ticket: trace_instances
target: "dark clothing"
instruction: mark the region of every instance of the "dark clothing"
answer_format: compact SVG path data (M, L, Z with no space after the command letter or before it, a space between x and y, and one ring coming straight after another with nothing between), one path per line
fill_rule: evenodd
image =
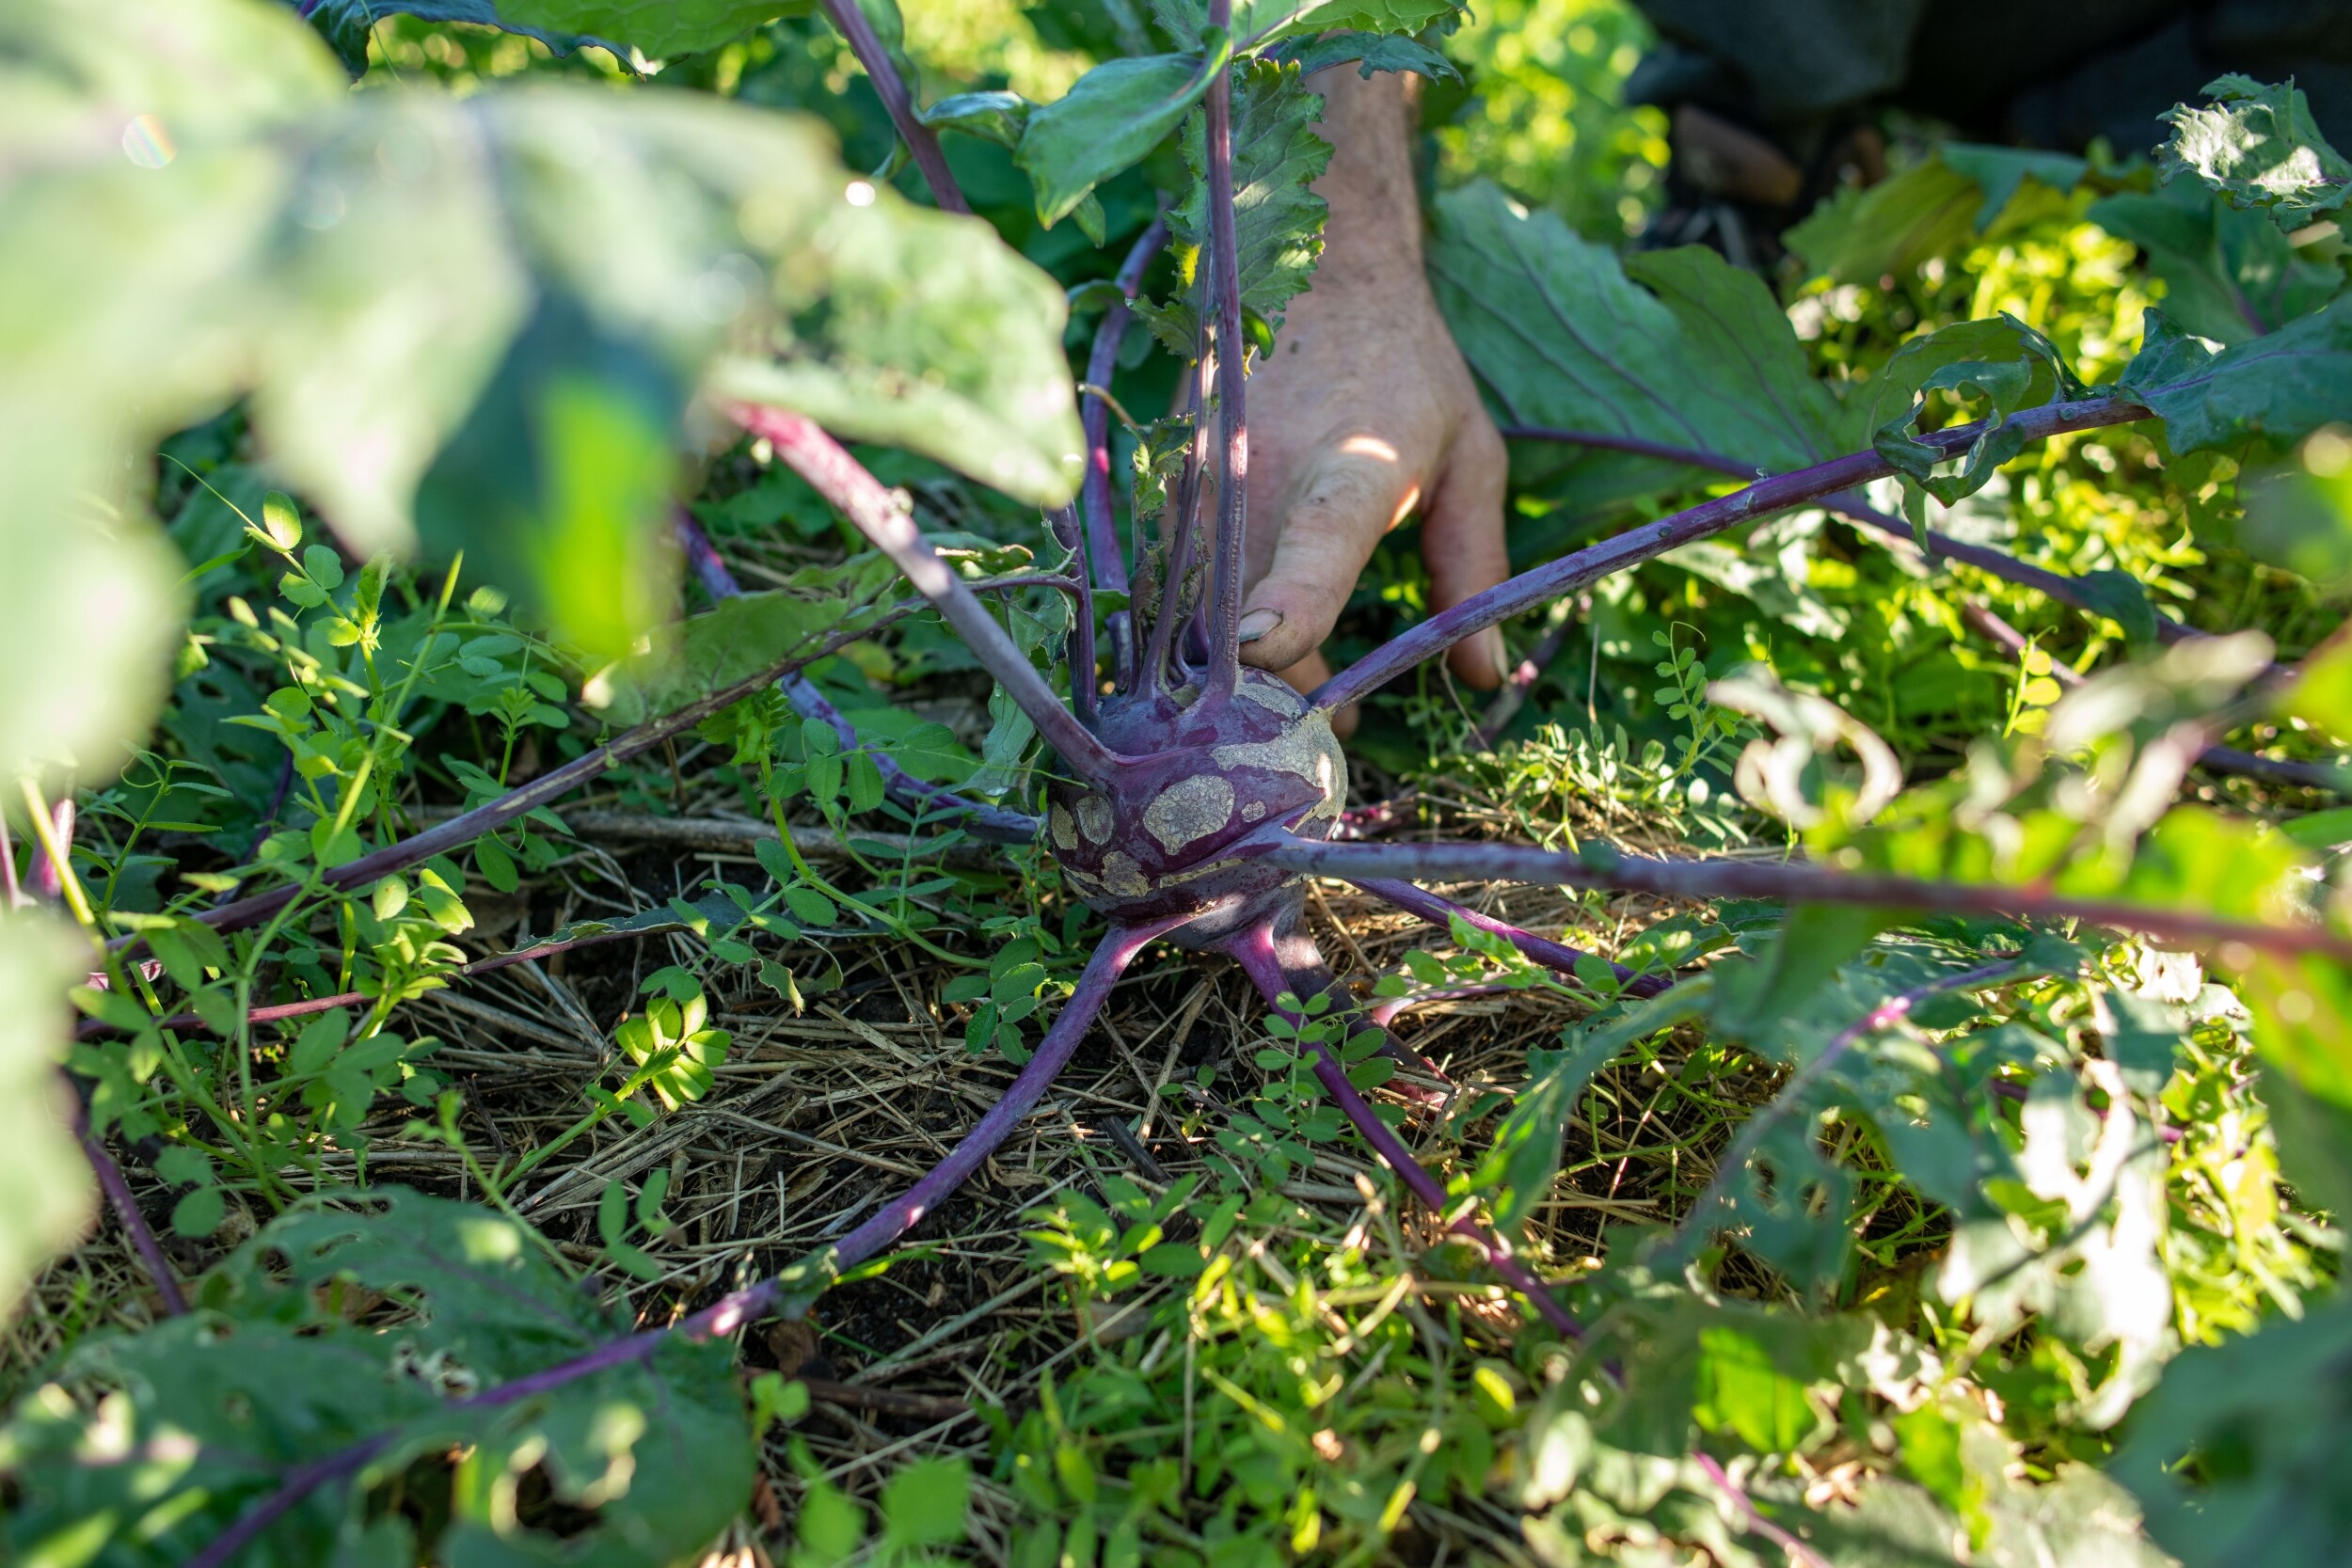
M2156 117L2178 103L2197 103L2206 83L2230 71L2274 82L2292 76L2307 94L2323 133L2339 145L2352 145L2352 0L1982 0L1931 6L1924 0L1634 0L1660 32L1662 45L1638 67L1627 87L1629 100L1669 107L1691 103L1766 135L1801 164L1814 163L1835 137L1881 108L1897 108L1944 120L1973 139L2079 151L2101 136L2120 154L2147 151L2163 137Z

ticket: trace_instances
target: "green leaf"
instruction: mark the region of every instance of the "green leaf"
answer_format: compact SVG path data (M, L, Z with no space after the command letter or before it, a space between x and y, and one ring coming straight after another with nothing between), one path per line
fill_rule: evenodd
M1929 1490L1891 1478L1864 1483L1854 1504L1810 1512L1805 1517L1807 1539L1827 1561L1857 1568L1890 1568L1963 1561L1979 1563L2096 1564L2104 1568L2180 1568L2140 1530L2132 1498L2105 1475L2078 1462L2060 1463L2048 1481L2026 1478L2010 1446L1981 1422L1962 1434L1962 1460L1977 1506L1955 1513Z
M299 508L294 500L282 492L272 490L267 493L263 500L262 531L271 544L280 551L290 554L300 545L303 535Z
M1714 970L1718 980L1710 1011L1715 1023L1734 1037L1762 1042L1785 1036L1784 1022L1812 1000L1836 973L1893 921L1888 911L1857 906L1799 905L1788 911L1781 928L1758 957L1721 960Z
M1946 143L1937 154L1946 165L1975 182L1984 196L1974 221L1974 229L1980 233L1992 227L2028 178L2060 194L2071 193L2090 168L2086 161L2074 155L2030 149L1963 143Z
M2352 409L2352 309L2340 299L2316 313L2216 354L2181 331L2153 308L2146 312L2143 347L2123 372L2118 390L2145 404L2165 420L2167 436L2175 452L2228 451L2254 438L2281 446L2295 442Z
M2276 225L2260 214L2237 210L2200 185L2177 183L2153 194L2126 193L2107 198L2088 209L2089 220L2143 249L2152 271L2165 282L2164 313L2186 330L2226 345L2246 341L2311 313L2344 289L2342 267L2304 258Z
M1772 469L1796 468L1833 455L1836 400L1810 374L1802 346L1762 282L1700 247L1640 255L1622 265L1612 251L1581 239L1554 214L1519 212L1499 188L1483 182L1439 196L1428 266L1433 287L1464 354L1510 422L1591 431L1714 451Z
M660 628L647 650L589 682L582 700L614 727L630 727L725 689L804 649L812 650L842 624L849 609L839 601L804 598L785 590L742 594L721 602L712 610Z
M606 48L628 66L631 48L653 60L707 50L739 37L777 15L807 13L812 0L677 0L665 4L632 3L628 0L322 0L307 14L355 76L368 66L368 38L376 21L402 12L430 23L457 23L492 27L539 40L560 56L588 46Z
M325 1486L296 1503L239 1560L267 1568L336 1560L363 1538L390 1544L372 1560L653 1562L688 1560L723 1529L749 1496L755 1473L749 1424L725 1344L677 1342L507 1404L464 1408L457 1400L571 1360L628 1333L632 1324L565 1277L522 1227L486 1209L379 1188L338 1195L334 1208L308 1200L269 1223L213 1272L198 1310L140 1334L90 1332L46 1372L60 1393L20 1402L0 1437L10 1457L12 1539L57 1540L66 1528L93 1560L153 1564L185 1561L275 1490L287 1468L373 1438L383 1445L347 1486ZM371 1526L371 1498L421 1458L463 1450L441 1524L421 1543L406 1520ZM86 1447L107 1429L185 1444L185 1458L88 1467ZM510 1500L518 1485L544 1486L563 1513L519 1515ZM353 1300L396 1299L404 1310L354 1323L345 1310Z
M360 556L412 546L418 485L477 411L485 423L441 470L460 498L499 498L466 531L451 508L440 546L546 568L556 552L588 542L600 567L641 559L613 541L653 528L679 399L691 388L784 401L858 438L902 439L1029 499L1063 499L1076 483L1077 421L1060 350L1060 292L977 222L920 212L883 187L848 180L813 125L707 99L542 87L454 97L405 88L348 95L326 50L293 13L225 0L127 1L100 12L43 3L9 8L0 101L42 108L0 121L0 288L45 306L0 326L11 377L0 403L0 476L18 516L51 520L9 547L0 620L32 650L87 641L93 651L40 693L40 707L0 706L0 768L63 752L102 770L115 738L145 720L173 628L172 567L135 512L100 531L80 521L152 438L247 392L260 446ZM569 562L540 593L596 643L664 610L658 574L582 572ZM594 333L573 344L516 343L527 328L556 337L584 317ZM119 127L142 115L148 164L123 158ZM73 63L87 48L141 64L95 75ZM723 388L712 361L726 347L748 386Z
M2076 590L2096 611L2116 622L2136 645L2152 642L2157 635L2157 617L2142 584L2127 572L2109 567L2078 575L2075 579Z
M2303 662L2290 684L2278 695L2277 704L2280 713L2306 720L2339 740L2352 740L2352 642L2333 641L2324 644Z
M922 123L938 130L954 130L987 140L1009 150L1018 148L1035 106L1017 93L1005 90L963 92L941 99L917 114Z
M673 597L676 557L663 546L661 529L677 474L670 436L685 399L660 357L645 346L604 330L580 302L563 293L546 293L455 437L439 451L419 485L415 515L421 543L438 560L464 553L490 580L520 590L595 660L616 659L661 618Z
M843 439L897 445L922 453L1025 502L1057 506L1076 492L1083 442L1071 379L1060 347L1068 309L1063 290L1003 242L984 221L915 207L883 186L870 186L867 205L837 204L802 253L825 258L829 268L786 296L797 337L771 358L734 357L713 367L709 385L722 396L794 408Z
M1902 473L1947 505L1982 487L1999 467L2023 450L2024 438L2008 423L2010 414L2080 393L2080 385L2046 336L2006 314L1996 318L1958 323L1903 344L1848 410L1853 440L1868 442ZM1936 477L1932 470L1947 459L1943 450L1915 440L1911 432L1934 390L1986 404L1982 431L1964 451L1958 475Z
M1473 1176L1474 1185L1498 1193L1494 1207L1498 1224L1507 1232L1521 1224L1549 1193L1560 1162L1567 1120L1597 1073L1635 1043L1692 1015L1705 1004L1711 982L1703 978L1677 987L1597 1027L1579 1027L1568 1032L1566 1050L1536 1053L1531 1062L1536 1077L1518 1096Z
M1322 115L1323 99L1304 87L1301 67L1256 59L1232 66L1232 131L1236 244L1243 307L1277 325L1286 303L1305 288L1323 247L1322 234L1328 205L1309 188L1329 164L1332 145L1311 130ZM1185 122L1183 150L1195 178L1186 200L1168 214L1171 232L1196 248L1208 244L1205 117L1197 113Z
M514 860L495 837L485 837L474 844L473 853L476 865L488 884L499 893L513 893L519 885L519 874Z
M2341 1506L2352 1470L2352 1423L2345 1418L2352 1389L2352 1304L2339 1300L2297 1322L2274 1317L2256 1334L2190 1350L2173 1361L2156 1390L2135 1415L2130 1438L2112 1463L2112 1474L2141 1501L2150 1536L2188 1568L2298 1568L2301 1564L2344 1561L2352 1551L2352 1527ZM2179 1463L2193 1451L2196 1465Z
M1307 4L1295 20L1280 27L1272 37L1311 36L1343 29L1385 34L1415 34L1441 20L1460 15L1465 8L1454 0L1325 0L1320 4ZM1261 13L1271 8L1261 5Z
M216 1186L199 1186L183 1195L174 1205L170 1220L171 1228L176 1236L197 1240L206 1239L218 1229L226 1215L225 1194Z
M641 1069L651 1068L647 1081L669 1110L701 1100L715 1083L714 1069L723 1063L732 1039L729 1032L702 1027L707 1006L698 994L683 1004L665 998L649 1003L644 1013L623 1021L615 1029L615 1041Z
M1978 182L1939 158L1926 160L1868 188L1844 187L1783 236L1786 245L1807 263L1810 273L1849 284L1874 286L1883 277L1906 278L1930 258L1945 254L1967 239L1989 194Z
M897 1470L882 1490L883 1542L905 1546L944 1545L965 1540L965 1514L969 1498L969 1466L962 1461L931 1457L917 1460Z
M1733 1433L1758 1452L1793 1452L1817 1423L1804 1384L1782 1370L1771 1349L1731 1325L1707 1327L1700 1332L1696 1402L1692 1415L1703 1428Z
M1071 214L1095 186L1140 160L1177 126L1230 56L1231 42L1222 40L1208 55L1165 55L1110 60L1084 74L1061 99L1032 110L1015 155L1016 165L1028 174L1034 185L1039 220L1049 227Z
M1283 50L1282 58L1298 66L1303 75L1310 76L1332 65L1358 61L1360 77L1368 79L1377 71L1411 71L1435 80L1460 82L1460 71L1443 55L1416 39L1366 32L1338 32L1312 38Z
M2352 195L2352 165L2322 136L2304 93L2291 83L2268 86L2233 72L2208 83L2201 92L2214 103L2207 108L2178 105L2161 118L2173 127L2171 137L2158 152L2158 165L2168 180L2191 175L2241 207L2269 209L2281 222L2298 222L2341 207Z

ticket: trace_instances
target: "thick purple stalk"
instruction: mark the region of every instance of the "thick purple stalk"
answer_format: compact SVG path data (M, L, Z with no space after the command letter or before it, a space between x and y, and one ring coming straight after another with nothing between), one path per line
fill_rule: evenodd
M1083 528L1075 504L1066 504L1044 514L1050 531L1057 543L1070 553L1076 569L1069 580L1073 617L1067 658L1070 673L1073 710L1082 724L1091 730L1097 722L1095 613L1092 586L1086 559Z
M1040 819L997 806L973 800L911 776L884 752L872 752L871 756L889 797L916 815L933 811L963 813L975 836L1005 843L1028 843L1036 837ZM736 596L741 590L706 532L689 512L679 509L673 523L693 573L714 601ZM804 719L828 724L848 750L861 745L851 723L806 676L795 673L783 677L777 685L796 713Z
M1935 530L1925 531L1927 555L1966 563L1992 576L2035 590L2095 617L2106 614L2083 594L2074 578L2021 562L1998 549L1965 543ZM1625 451L1672 460L1742 479L1753 479L1761 469L1721 453L1653 443L1631 437L1543 427L1509 426L1502 431L1506 436ZM1915 546L1917 538L1909 523L1865 504L1858 497L1830 496L1825 505L1853 522ZM2161 615L2156 618L2156 637L2167 643L2202 634Z
M1088 397L1083 404L1082 421L1087 446L1087 464L1081 496L1092 582L1099 591L1125 592L1128 576L1118 538L1111 499L1108 405L1102 397ZM1168 231L1165 217L1156 215L1129 251L1114 281L1121 298L1106 310L1093 340L1087 371L1089 386L1108 389L1133 313L1129 305L1138 293L1144 272L1167 242Z
M1161 531L1162 581L1140 676L1157 689L1168 678L1170 656L1184 628L1179 625L1183 588L1191 568L1198 532L1197 515L1206 462L1206 431L1204 421L1206 367L1198 365L1192 369L1188 405L1193 433L1172 502L1163 515L1168 520Z
M1222 464L1218 479L1218 519L1215 539L1212 611L1209 631L1209 663L1203 695L1221 697L1231 693L1238 680L1239 626L1246 561L1246 496L1248 451L1245 400L1246 358L1232 160L1231 71L1219 69L1205 93L1206 191L1210 232L1205 281L1216 325L1215 345ZM1207 22L1212 28L1231 29L1231 0L1208 0Z
M1444 1187L1423 1168L1404 1143L1354 1087L1339 1060L1321 1042L1312 1042L1311 1070L1356 1129L1423 1204L1441 1218L1452 1205ZM1573 1338L1581 1332L1572 1317L1539 1278L1512 1254L1507 1243L1465 1215L1447 1223L1448 1233L1469 1243L1497 1275L1523 1295L1543 1319L1559 1333ZM1306 1021L1281 1006L1279 998L1291 987L1268 927L1258 924L1220 945L1240 964L1264 998L1296 1027Z
M834 1268L850 1268L876 1254L922 1219L957 1189L1028 1115L1068 1062L1122 972L1150 942L1187 922L1188 914L1136 927L1114 926L1093 954L1075 989L1035 1052L998 1101L944 1160L905 1193L848 1234L829 1251Z
M917 118L911 90L857 0L824 0L827 14L850 46L872 83L902 141L925 179L938 206L951 213L969 214L972 210L948 166L937 135Z
M77 1089L69 1080L66 1092L72 1097L72 1128L103 1195L154 1285L167 1314L176 1316L187 1311L186 1299L155 1235L139 1208L117 1162L89 1127L87 1109Z
M1324 684L1311 696L1315 707L1328 710L1355 700L1479 630L1619 571L1744 521L1813 503L1896 471L1886 459L1872 451L1851 454L1816 467L1763 481L1565 557L1479 594L1402 634ZM2092 399L2025 411L2009 421L2028 440L2149 418L2144 406L2120 399ZM1919 437L1948 453L1963 451L1982 431L1973 423Z
M1530 959L1572 976L1580 960L1596 956L1539 936L1435 895L1410 882L1375 878L1356 880L1355 885L1391 905L1444 927L1452 918L1459 918L1481 930L1502 938ZM1654 996L1670 988L1672 981L1669 976L1643 974L1611 960L1608 967L1624 985L1627 994L1644 997Z
M850 631L835 632L809 653L793 657L619 736L482 806L322 874L321 879L330 891L361 887L443 852L455 849L597 779L612 768L648 751L777 680L871 633L880 622ZM242 929L265 922L304 894L303 886L292 885L204 911L192 917L223 931ZM135 946L138 937L118 938L111 945L120 951Z
M1772 1101L1751 1115L1724 1160L1719 1163L1708 1186L1677 1232L1667 1256L1686 1261L1692 1244L1715 1228L1714 1213L1726 1204L1728 1189L1748 1166L1766 1133L1795 1108L1803 1095L1860 1041L1899 1022L1920 1003L1953 990L1984 987L2019 971L2017 959L2004 959L1954 974L1944 975L1889 998L1834 1037L1819 1055L1794 1072Z
M1150 941L1184 923L1182 916L1141 927L1114 927L1100 945L1043 1041L1000 1101L937 1166L899 1198L818 1256L833 1272L853 1266L882 1249L947 1197L1019 1125L1069 1060L1123 970ZM639 1332L562 1363L450 1404L450 1410L469 1410L503 1406L649 1357L672 1336L698 1341L729 1335L785 1306L790 1291L787 1279L804 1274L807 1259L787 1275L775 1275L724 1297L669 1328ZM289 1471L278 1490L226 1529L191 1560L188 1568L224 1568L265 1529L320 1486L351 1477L397 1435L387 1433Z
M2259 951L2313 952L2352 963L2352 939L2317 927L2280 927L2246 923L2179 910L2052 894L2045 887L1931 881L1875 873L1848 873L1803 863L1720 860L1662 859L1627 854L1597 844L1583 856L1500 844L1338 844L1290 837L1262 857L1266 864L1359 882L1374 879L1500 880L1624 891L1698 900L1747 897L1796 903L1857 904L1915 911L2084 920L2106 927L2138 931L2174 942L2217 944L2235 942Z
M813 421L784 409L739 404L728 412L748 429L770 440L778 456L803 477L894 563L958 632L969 650L1029 718L1043 739L1077 775L1092 783L1108 785L1130 761L1107 750L1062 704L970 588L935 552L881 483Z

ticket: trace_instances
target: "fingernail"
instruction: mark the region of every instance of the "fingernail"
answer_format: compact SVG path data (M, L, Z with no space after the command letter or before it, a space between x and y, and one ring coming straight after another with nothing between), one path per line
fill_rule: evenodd
M1280 626L1284 619L1282 612L1263 608L1247 613L1240 622L1238 629L1238 641L1247 643L1262 638Z

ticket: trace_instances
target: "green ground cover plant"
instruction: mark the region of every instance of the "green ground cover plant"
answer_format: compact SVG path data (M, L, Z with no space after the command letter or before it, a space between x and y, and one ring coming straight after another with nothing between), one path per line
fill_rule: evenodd
M8 1072L0 1540L35 1563L1282 1562L2320 1563L2344 1555L2340 1212L2352 1201L2352 930L2343 900L2343 742L2352 736L2352 334L2339 214L2352 186L2293 86L2225 77L2131 150L2080 159L1932 142L1800 225L1771 281L1700 249L1629 249L1656 128L1593 107L1639 30L1604 7L1509 6L1470 32L1448 0L1038 5L984 58L887 1L33 4L0 17L1 577L0 1069ZM1441 147L1429 206L1431 282L1512 448L1515 578L1435 614L1408 539L1384 544L1336 640L1347 668L1303 695L1237 662L1249 381L1322 247L1313 70L1416 74ZM1581 35L1569 173L1527 129L1546 51ZM1430 656L1498 624L1526 657L1496 699L1458 691Z

